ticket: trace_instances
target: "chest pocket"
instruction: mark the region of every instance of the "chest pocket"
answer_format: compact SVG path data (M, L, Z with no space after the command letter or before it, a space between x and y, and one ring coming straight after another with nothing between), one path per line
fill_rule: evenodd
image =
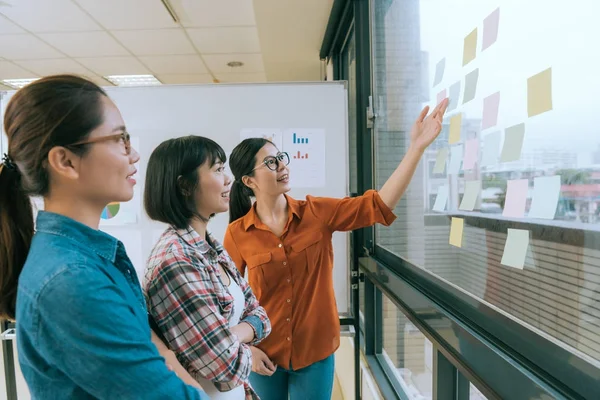
M248 280L251 287L256 296L260 300L261 295L263 290L268 289L267 283L264 274L264 270L268 265L271 262L272 256L270 252L266 253L260 253L249 257L246 261L248 268Z
M323 235L321 231L314 231L306 234L300 239L292 244L291 247L294 259L293 261L296 265L300 265L302 262L305 266L304 269L306 273L310 273L320 267L321 259L321 250L322 246L318 246L323 239Z

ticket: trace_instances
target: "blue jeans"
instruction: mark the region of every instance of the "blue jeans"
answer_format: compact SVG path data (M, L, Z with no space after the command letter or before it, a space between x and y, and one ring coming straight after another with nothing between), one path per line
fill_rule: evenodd
M319 361L299 370L288 370L278 366L276 372L270 377L257 374L252 372L250 378L250 382L257 393L262 400L287 400L289 395L289 400L331 400L334 375L334 354L323 360Z

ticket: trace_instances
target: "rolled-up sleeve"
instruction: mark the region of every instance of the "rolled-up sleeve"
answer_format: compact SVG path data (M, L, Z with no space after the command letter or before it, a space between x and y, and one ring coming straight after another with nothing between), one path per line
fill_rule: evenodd
M38 298L38 310L39 314L38 329L44 332L35 344L40 352L54 362L55 366L93 397L99 399L133 398L154 399L176 398L181 399L206 399L205 394L190 386L185 385L167 366L151 341L149 328L141 324L131 308L138 305L129 304L117 286L110 279L87 266L70 266L46 283Z
M393 212L383 201L376 190L369 190L361 196L353 197L339 198L316 197L308 196L307 201L309 208L320 220L325 221L325 223L331 231L348 231L371 226L377 223L387 226L391 225L395 221L396 217Z
M208 271L203 267L197 268L185 255L169 252L155 271L146 288L149 311L162 331L170 347L175 353L182 364L193 376L207 379L213 382L219 391L227 391L243 384L249 377L252 365L252 358L249 346L239 342L237 336L231 333L228 321L221 315L214 284Z

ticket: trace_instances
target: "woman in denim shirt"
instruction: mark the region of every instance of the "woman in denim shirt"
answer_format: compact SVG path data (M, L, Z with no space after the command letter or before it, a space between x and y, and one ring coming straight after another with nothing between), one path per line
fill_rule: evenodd
M130 147L129 137L118 109L97 85L79 77L64 75L43 78L21 89L11 98L5 112L4 125L8 140L8 153L4 155L0 174L0 317L16 319L20 365L33 399L206 399L204 393L180 380L167 366L152 341L144 299L133 267L121 242L98 230L101 212L110 201L124 202L132 199L138 153ZM46 210L38 214L35 231L29 195L43 196Z
M149 312L180 361L214 400L248 400L259 399L247 380L254 364L259 366L262 360L256 347L271 331L270 322L264 310L222 246L207 230L208 220L215 214L227 211L229 206L229 188L231 180L225 171L226 154L214 140L199 136L188 136L165 141L154 150L148 161L144 198L145 208L150 218L169 225L150 255L144 284ZM275 368L267 358L270 368Z

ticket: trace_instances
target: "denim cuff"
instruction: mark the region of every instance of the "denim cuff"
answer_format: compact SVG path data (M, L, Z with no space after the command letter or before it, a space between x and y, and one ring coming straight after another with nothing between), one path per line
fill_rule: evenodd
M259 340L263 339L263 324L261 320L258 316L252 315L250 315L242 320L241 322L245 322L249 324L250 324L254 331L255 335L255 340Z

